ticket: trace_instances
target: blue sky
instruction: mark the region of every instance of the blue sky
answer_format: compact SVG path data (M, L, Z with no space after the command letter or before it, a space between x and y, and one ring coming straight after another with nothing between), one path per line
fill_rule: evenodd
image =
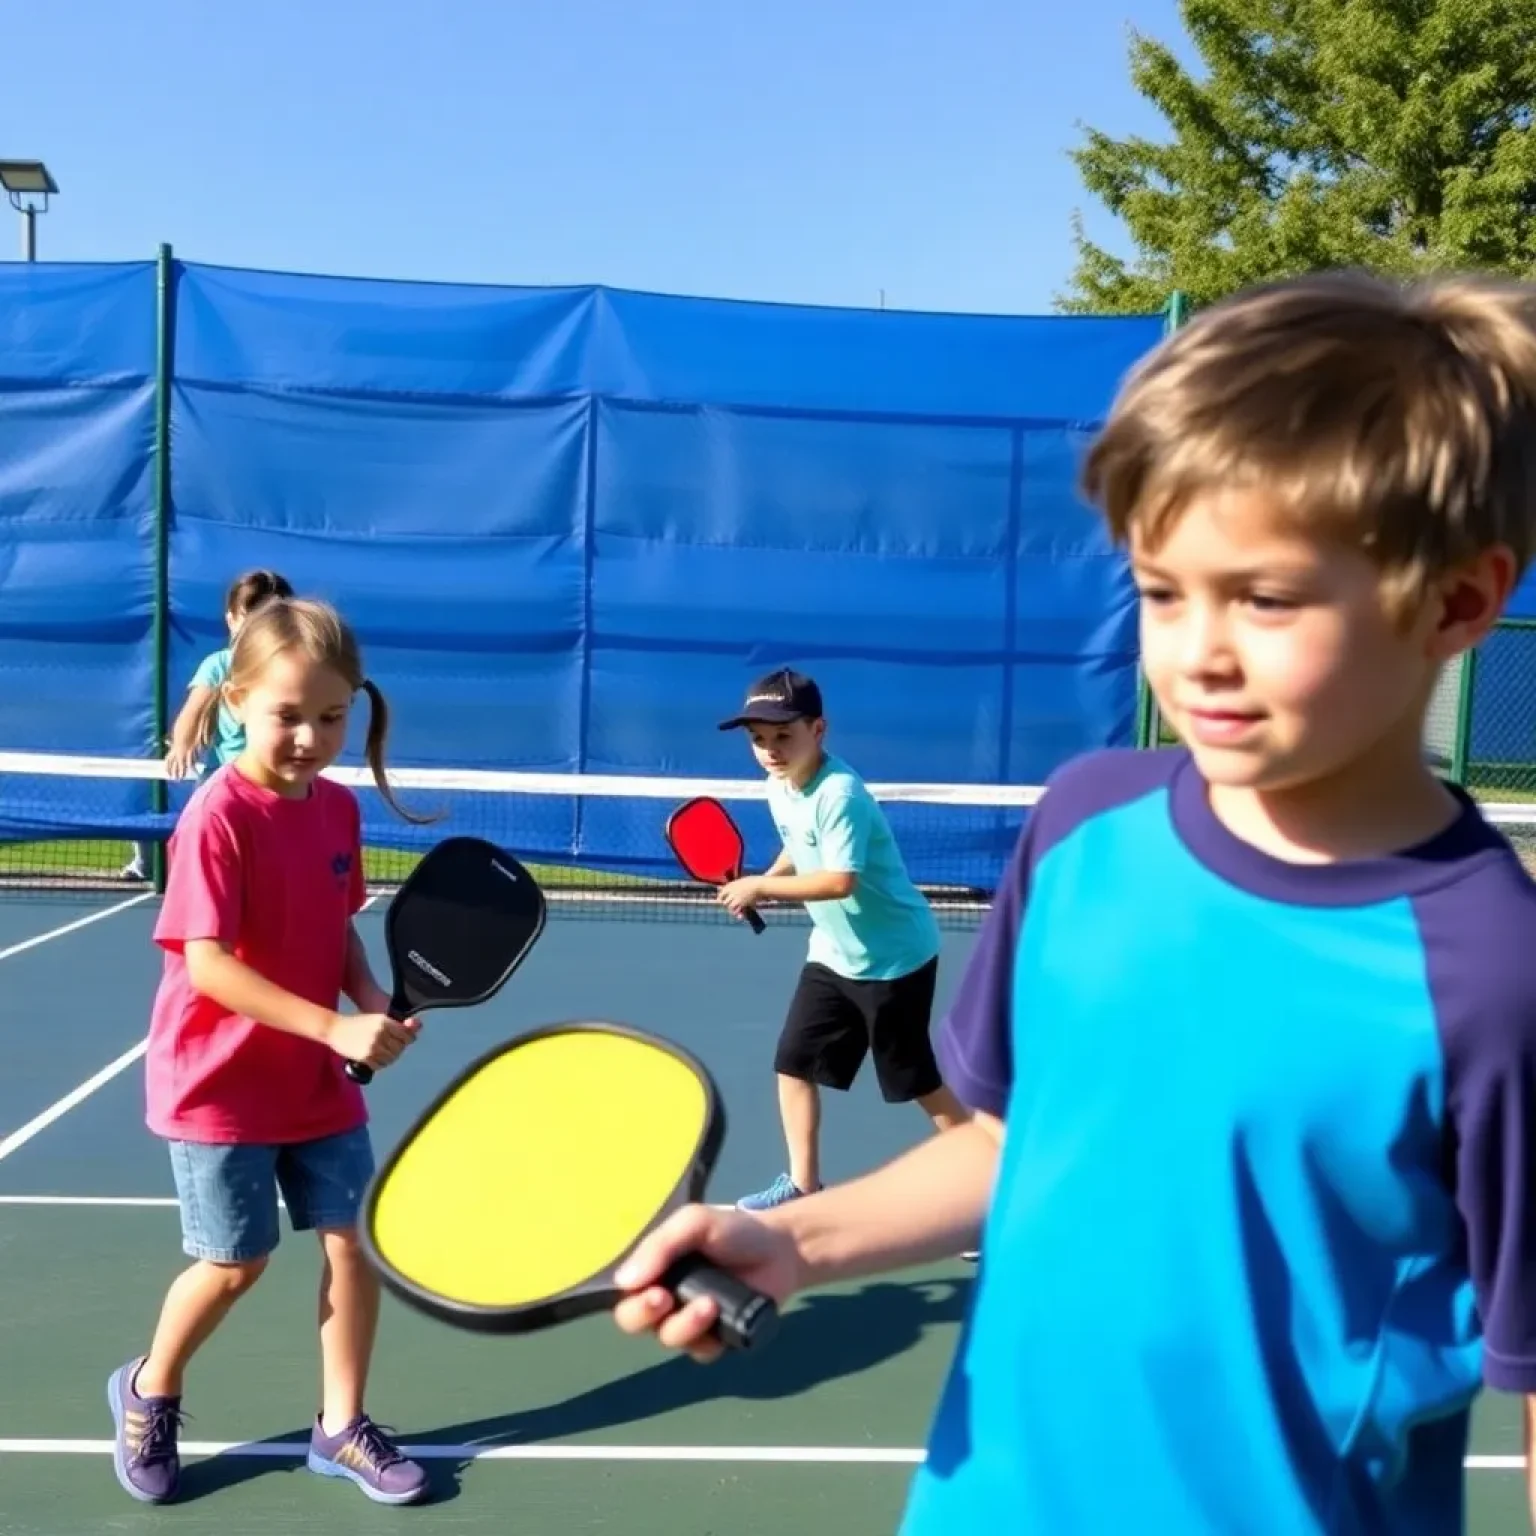
M1114 238L1114 227L1084 195L1067 155L1084 120L1109 131L1159 133L1159 120L1128 86L1125 43L1130 25L1183 47L1175 0L782 0L764 6L717 0L282 0L53 0L10 7L5 30L5 91L0 97L0 156L45 158L63 188L38 230L43 260L145 259L165 240L186 260L369 276L525 284L599 283L677 293L825 304L893 307L1008 312L1047 311L1071 271L1070 214L1081 208L1096 236ZM0 260L19 254L17 229L0 222Z

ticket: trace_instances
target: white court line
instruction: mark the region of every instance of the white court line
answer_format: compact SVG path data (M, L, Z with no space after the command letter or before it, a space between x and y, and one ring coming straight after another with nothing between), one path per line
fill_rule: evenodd
M176 1208L179 1202L172 1197L85 1196L41 1195L15 1195L0 1195L0 1206L61 1207L170 1208Z
M0 1194L0 1207L7 1206L43 1208L110 1208L177 1209L180 1203L173 1197L127 1196L88 1196ZM280 1210L287 1210L285 1201L279 1196L277 1203Z
M5 1138L0 1144L0 1162L9 1156L136 1061L147 1050L147 1040L143 1040ZM62 937L144 902L155 894L148 891L8 947L0 951L0 960L5 960L51 940Z
M141 893L116 904L93 913L0 950L0 961L34 948L41 944L76 931L150 899L155 892L150 891Z
M510 1446L401 1444L402 1453L418 1460L759 1463L869 1465L917 1465L923 1460L924 1451L914 1448L769 1446L699 1446L576 1444L541 1444ZM179 1448L184 1456L296 1460L307 1455L308 1442L236 1442L182 1441ZM48 1439L0 1439L0 1454L85 1455L110 1456L114 1450L112 1440ZM1520 1471L1525 1461L1519 1456L1473 1456L1464 1459L1468 1470Z
M138 1060L146 1052L148 1042L145 1038L0 1142L0 1162L5 1159ZM66 933L144 900L152 893L146 893L98 913L0 952L0 960L46 940ZM369 897L362 910L366 910L377 897Z
M150 899L156 893L147 891L105 908L0 950L0 961L22 953L50 940L61 937L102 920ZM359 912L368 911L377 901L380 893L376 892L367 897Z
M147 1040L141 1040L126 1052L12 1133L0 1142L0 1162L5 1159L140 1058L147 1049Z
M505 1460L905 1464L920 1463L924 1454L920 1449L863 1447L731 1446L623 1446L596 1444L503 1445L401 1445L403 1453L420 1460ZM179 1448L183 1456L226 1456L265 1459L300 1459L307 1455L308 1442L240 1442L182 1441ZM30 1439L0 1439L0 1454L110 1455L114 1449L112 1440Z

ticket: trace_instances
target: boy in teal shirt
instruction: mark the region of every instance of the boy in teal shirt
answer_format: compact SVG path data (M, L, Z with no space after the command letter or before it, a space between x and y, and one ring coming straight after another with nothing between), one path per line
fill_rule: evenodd
M768 872L727 883L720 901L737 917L766 900L804 901L812 926L807 956L776 1051L780 1109L790 1165L767 1189L737 1202L744 1211L766 1210L819 1189L820 1087L846 1092L868 1054L872 1054L883 1098L890 1103L918 1102L939 1130L965 1121L967 1113L943 1082L928 1036L938 967L939 931L930 907L909 877L882 809L852 767L824 750L826 724L820 690L813 680L785 668L754 683L740 712L719 728L748 730L754 755L768 777L768 802L783 849Z

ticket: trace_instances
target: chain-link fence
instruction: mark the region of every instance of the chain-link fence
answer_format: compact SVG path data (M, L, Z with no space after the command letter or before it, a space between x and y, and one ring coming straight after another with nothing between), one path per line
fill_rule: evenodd
M1463 677L1460 738L1460 772L1453 775L1481 800L1536 802L1536 619L1512 619L1501 622L1469 660Z

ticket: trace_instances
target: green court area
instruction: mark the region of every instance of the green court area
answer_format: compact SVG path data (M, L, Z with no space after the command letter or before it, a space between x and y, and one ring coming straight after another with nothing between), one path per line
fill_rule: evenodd
M113 1478L106 1376L146 1345L165 1287L184 1262L165 1151L144 1129L138 1050L158 964L151 941L155 898L116 892L51 904L0 903L0 977L7 1001L9 1068L0 1081L0 1476L3 1536L78 1536L83 1531L260 1533L306 1529L377 1532L384 1522L461 1536L522 1531L669 1536L843 1536L893 1532L978 1272L960 1261L798 1298L770 1350L707 1368L620 1334L605 1316L522 1338L487 1338L452 1331L386 1297L368 1408L430 1466L434 1501L412 1510L382 1511L350 1487L305 1471L303 1448L318 1398L315 1241L288 1232L268 1272L195 1361L186 1392L184 1500L160 1510L132 1503ZM601 906L579 919L559 905L525 968L493 1004L430 1027L403 1064L370 1085L376 1142L386 1148L465 1060L530 1025L573 1016L617 1019L668 1035L700 1056L716 1076L731 1124L710 1196L726 1200L768 1181L782 1162L770 1064L773 1041L804 945L803 928L774 924L759 938L728 922L606 920ZM1489 1398L1479 1410L1467 1479L1471 1536L1516 1536L1526 1530L1517 1404ZM868 1079L826 1105L826 1176L843 1179L892 1155L924 1134L921 1116L884 1105ZM1103 1363L1103 1465L1110 1476L1116 1463L1114 1363ZM938 1003L946 1004L973 940L947 932ZM380 903L361 919L377 967L383 967Z
M156 1510L132 1505L111 1476L104 1370L138 1346L177 1263L177 1215L171 1208L5 1207L0 1221L7 1304L0 1331L8 1381L0 1419L7 1536L62 1536L88 1529L215 1529L232 1536L312 1522L340 1532L375 1530L381 1518L407 1518L424 1529L756 1533L891 1530L965 1303L971 1272L960 1264L816 1294L791 1308L772 1351L706 1368L621 1335L605 1317L522 1339L479 1340L386 1303L372 1391L375 1414L431 1459L432 1505L385 1515L354 1490L304 1472L301 1447L317 1387L312 1329L315 1244L288 1236L265 1277L197 1360L187 1388L185 1444L220 1451L188 1463L184 1503Z
M49 892L121 890L131 892L145 890L147 882L123 876L134 855L134 845L124 840L88 837L0 844L0 891L16 892L25 900ZM644 917L646 908L685 906L697 910L713 906L713 891L688 880L679 869L675 877L644 876L574 863L556 864L524 861L547 896L554 901L584 901L605 907L598 916L615 919L626 903L630 918ZM363 851L365 882L371 891L392 893L409 875L422 856L417 852L366 844ZM963 931L974 930L985 907L985 894L959 886L927 888L942 926ZM780 923L786 914L774 910L768 920ZM713 920L729 922L721 912Z
M70 1536L87 1529L158 1531L218 1529L222 1536L249 1536L316 1523L340 1533L376 1531L381 1519L408 1519L425 1531L623 1531L634 1536L826 1536L893 1531L973 1280L968 1266L950 1265L820 1292L793 1305L772 1351L703 1368L621 1335L603 1318L516 1340L463 1336L387 1303L374 1375L374 1411L429 1463L432 1504L386 1515L347 1486L315 1478L302 1468L305 1419L316 1393L312 1334L315 1245L288 1237L262 1282L200 1356L187 1390L185 1501L159 1510L131 1505L111 1476L103 1367L137 1347L176 1263L177 1213L164 1207L37 1206L3 1207L0 1245L7 1299L0 1335L8 1379L0 1420L7 1536ZM1521 1473L1502 1464L1468 1471L1471 1536L1513 1536L1525 1530ZM1491 1399L1478 1415L1474 1455L1509 1460L1520 1454L1516 1405ZM1105 1378L1105 1465L1113 1467L1113 1381Z
M6 880L31 882L53 878L61 882L98 885L120 883L121 873L135 854L132 843L113 839L79 838L0 844L0 885ZM395 849L370 847L364 849L365 878L371 886L398 886L419 861L419 855ZM531 864L529 869L547 890L576 890L600 884L595 874L568 866ZM600 882L605 887L639 886L643 882L619 873L604 873Z
M705 1369L595 1318L524 1339L488 1339L455 1332L387 1298L368 1407L430 1465L434 1502L408 1511L382 1511L351 1488L305 1472L302 1446L317 1402L316 1243L288 1232L266 1275L195 1361L187 1391L185 1499L161 1509L134 1504L113 1478L105 1378L146 1344L165 1286L184 1263L165 1150L144 1130L137 1046L156 973L153 897L116 890L33 907L16 899L0 904L0 973L9 997L47 1014L48 1031L19 1031L0 1089L0 1343L8 1383L0 1414L5 1536L76 1536L82 1530L377 1530L382 1519L444 1531L834 1533L893 1530L976 1271L962 1263L817 1294L794 1305L772 1350ZM385 1148L464 1061L528 1025L564 1017L611 1017L670 1035L707 1061L729 1109L730 1131L710 1195L724 1200L768 1182L782 1163L771 1071L772 1043L804 948L804 927L775 924L761 937L715 918L641 921L558 905L526 967L493 1004L431 1025L403 1065L369 1086L377 1144ZM891 1110L866 1081L827 1107L827 1174L842 1178L911 1144L925 1124L915 1110ZM377 968L383 969L381 903L360 919ZM969 939L947 937L945 995L957 980Z

